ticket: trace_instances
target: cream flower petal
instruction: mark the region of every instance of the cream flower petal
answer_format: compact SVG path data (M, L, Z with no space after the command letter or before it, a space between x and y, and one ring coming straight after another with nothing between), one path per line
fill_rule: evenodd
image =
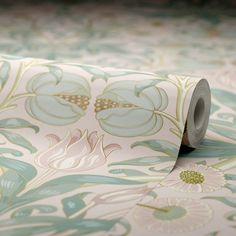
M84 133L82 136L79 140L68 147L67 152L64 156L62 156L59 158L50 163L50 166L54 168L59 169L65 170L73 168L79 165L80 162L83 157L87 155L91 152L91 147L89 143L88 142L87 135L88 137L88 132L86 129Z
M91 151L91 147L89 143L87 138L88 136L88 132L86 129L85 131L80 139L68 147L66 156L68 157L73 156L83 156L89 154Z
M66 152L67 147L71 139L71 135L69 132L65 137L64 139L63 139L59 142L44 152L35 157L35 163L41 167L48 167L49 163L50 163L59 157L64 156Z
M69 146L76 142L82 137L82 133L81 130L77 129L75 129L72 133L72 137L70 142L69 145Z
M72 168L70 168L74 171L79 171L83 170L84 171L89 170L102 165L106 162L106 157L103 151L103 136L101 136L97 142L92 152L89 154L82 157L76 167Z
M184 164L181 168L177 168L171 173L162 181L162 185L171 187L177 190L185 192L208 192L215 191L221 188L225 185L225 181L223 173L220 170L212 168L212 167L204 165L190 164L188 165Z
M50 169L68 171L84 171L99 167L103 165L106 161L108 156L112 152L120 148L119 144L110 144L103 148L103 135L99 137L98 136L96 131L88 135L88 130L85 130L82 135L82 132L78 129L73 132L73 135L69 134L62 140L58 142L58 137L54 135L49 135L55 144L50 148L36 157L35 160L36 164Z
M50 135L46 135L46 137L49 141L49 147L51 147L55 145L61 141L60 137L56 136L58 135L52 134L48 134Z
M88 142L89 142L92 149L93 149L97 142L99 138L97 134L97 131L95 131L91 133L90 134L88 137Z
M140 204L135 208L134 213L134 218L139 225L145 225L148 230L156 232L171 233L175 233L188 232L202 226L208 222L211 218L212 212L208 205L196 199L180 198L182 199L174 198L158 198L146 204Z
M104 150L104 153L106 157L110 155L113 151L120 150L121 148L121 146L117 144L110 144L106 146L105 146L103 150Z

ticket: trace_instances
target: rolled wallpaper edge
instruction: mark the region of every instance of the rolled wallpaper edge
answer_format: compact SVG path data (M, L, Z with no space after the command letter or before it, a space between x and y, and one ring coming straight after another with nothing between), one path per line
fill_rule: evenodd
M1 220L11 219L17 213L16 209L38 202L54 207L53 215L62 217L66 216L72 218L81 217L86 220L86 211L90 209L89 219L104 220L104 214L100 217L99 212L105 212L111 222L110 229L146 196L151 192L159 182L165 178L175 165L181 144L191 147L196 148L204 136L208 125L210 109L210 90L207 80L194 76L170 74L166 75L122 69L106 68L75 63L50 61L41 59L25 58L17 58L1 57L0 78L1 89L0 98L0 133L4 141L5 152L0 161L4 169L1 178L5 181L10 181L12 173L17 176L11 189L6 184L2 186L6 199L16 196L12 203L3 202L0 211ZM70 193L80 195L82 199L89 195L89 202L84 201L84 208L68 211L58 205L63 203ZM109 204L109 209L104 209L104 205ZM119 214L119 208L125 209Z

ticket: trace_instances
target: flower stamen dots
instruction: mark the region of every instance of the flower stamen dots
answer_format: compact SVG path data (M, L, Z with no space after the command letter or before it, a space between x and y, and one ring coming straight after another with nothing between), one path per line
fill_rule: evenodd
M189 184L199 184L203 183L205 179L203 175L201 173L194 171L185 170L180 173L180 178L185 182Z
M95 105L95 112L97 112L108 109L117 108L126 108L137 107L136 105L129 103L116 102L109 99L97 99Z
M68 102L72 103L79 106L81 109L86 110L89 104L89 97L87 96L74 95L64 94L57 94L56 96L63 99Z

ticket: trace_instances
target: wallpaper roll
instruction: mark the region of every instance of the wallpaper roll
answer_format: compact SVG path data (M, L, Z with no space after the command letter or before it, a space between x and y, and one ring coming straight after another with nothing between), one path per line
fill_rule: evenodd
M2 175L0 176L1 198L0 208L1 230L8 230L13 233L13 220L22 230L16 235L27 235L29 222L42 226L33 228L36 233L65 232L72 229L80 222L80 230L91 233L98 232L109 232L117 223L123 227L122 218L143 198L151 193L155 187L173 168L177 158L181 144L196 148L204 137L208 123L210 108L210 91L208 83L205 79L183 75L160 75L152 73L110 68L104 68L74 63L59 62L28 58L21 59L2 57L0 71L0 110L1 114L0 125L1 144L0 149L1 155L0 162ZM46 220L51 227L42 224Z

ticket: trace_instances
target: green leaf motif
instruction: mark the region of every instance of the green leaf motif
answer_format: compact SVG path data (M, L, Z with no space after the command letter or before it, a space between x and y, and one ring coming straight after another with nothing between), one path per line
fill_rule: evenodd
M219 231L213 231L215 232L211 232L204 236L217 236L219 233Z
M60 67L56 66L48 65L47 67L49 68L49 72L54 75L57 80L57 84L60 83L63 77L63 71Z
M157 79L151 80L152 79L148 80L139 81L141 82L139 83L135 86L135 92L136 96L140 96L140 95L144 90L154 86L159 83L163 81L165 81L165 79Z
M225 174L224 176L226 180L236 180L236 175L234 174Z
M29 150L31 153L35 153L37 151L36 147L35 147L27 140L22 136L19 134L13 133L9 131L1 130L0 129L0 134L2 135L10 142L17 145Z
M227 185L226 183L224 187L228 188L232 193L236 193L236 185L231 184L227 183Z
M9 169L13 170L21 175L27 182L29 181L36 176L37 172L36 168L28 163L17 160L6 158L2 156L0 158L0 166L2 166Z
M35 125L34 125L27 121L23 119L19 118L5 118L7 119L0 120L0 128L7 129L15 129L26 128L30 128L34 130L36 134L37 133L39 132L39 127Z
M10 236L31 236L36 235L45 234L52 231L52 227L50 226L45 226L45 224L42 225L38 226L36 226L15 228L13 229L5 229L7 230L2 229L1 228L0 233L1 235Z
M227 106L233 110L236 111L236 102L235 104L236 98L236 94L225 90L219 89L211 89L212 96L219 102L222 104L226 105Z
M171 157L165 156L146 156L148 157L144 157L136 158L124 161L116 162L112 162L114 163L109 164L109 166L120 165L124 165L141 166L150 166L158 164L165 162L171 161L175 160Z
M124 185L134 185L141 184L144 182L138 181L128 180L124 179L105 176L93 175L68 175L70 176L65 176L57 178L47 182L35 189L33 189L29 191L21 196L21 199L25 199L30 202L33 201L59 195L76 189L80 187L83 187L83 185L90 184L103 184Z
M2 206L12 200L19 192L23 190L28 181L30 181L36 174L37 173L35 168L29 164L17 160L5 158L6 157L0 157L0 166L2 166L9 169L6 172L0 176L0 182L1 202Z
M57 216L32 216L28 217L17 217L9 219L1 220L0 223L0 228L2 228L4 226L11 226L21 224L31 224L48 223L54 223L63 221L65 219L66 221L66 218ZM28 228L30 228L29 226Z
M107 82L108 78L108 76L106 72L97 67L93 66L80 65L81 69L82 68L89 73L93 75L92 76L91 81L94 82L96 80L101 79Z
M77 194L73 196L72 196L62 199L63 209L64 212L67 217L69 217L85 207L86 205L86 204L83 199L83 198L89 194L88 192L85 192Z
M21 191L22 191L25 186L26 182L23 177L16 172L11 170L9 170L0 176L0 188L1 194L0 205L5 204L10 204L10 203L15 196Z
M220 109L220 106L217 105L213 103L211 105L211 114L213 114Z
M46 216L48 217L42 216L40 217L32 216L31 217L19 218L15 218L12 220L4 221L0 222L1 229L0 232L1 235L22 236L28 236L42 234L52 232L55 234L59 234L67 231L72 229L75 231L69 236L79 236L96 233L101 232L107 232L111 230L114 225L118 222L118 219L111 220L95 219L68 219L60 217ZM5 230L1 227L6 225L13 226ZM37 224L37 226L33 226L29 227L29 224ZM21 227L13 227L19 225L20 223ZM26 227L22 227L25 223ZM45 223L47 224L45 227Z
M236 198L232 197L218 197L211 196L209 197L204 197L201 199L211 199L219 201L225 204L226 205L231 207L236 208Z
M178 154L178 148L175 144L168 141L162 140L147 140L145 141L139 141L132 144L131 147L132 148L139 146L147 147L148 148L152 150L167 154L169 157L176 158Z
M31 216L34 210L36 210L40 213L46 213L46 214L55 212L58 209L54 206L48 205L32 205L34 206L29 206L23 207L15 211L11 214L11 218L18 218Z
M9 76L10 70L10 64L8 62L4 61L0 67L0 90L4 87L6 83Z
M122 76L135 74L140 75L150 75L150 73L141 72L137 71L126 70L122 70L110 68L102 68L94 66L86 65L79 65L79 67L80 67L92 75L91 81L93 82L99 79L101 79L107 82L109 78Z
M235 222L236 220L236 211L231 211L227 213L226 212L225 217L227 220Z
M227 125L227 127L225 126L215 125L209 124L208 127L208 129L220 135L228 138L234 140L236 140L236 134L235 130L230 129Z
M29 217L18 217L1 221L0 224L0 235L4 235L9 236L7 235L16 236L27 236L40 234L53 231L55 230L57 225L56 222L58 222L62 223L65 218L54 216L31 216ZM11 228L19 225L22 227L18 228ZM34 226L29 224L36 224L41 226ZM4 230L4 227L8 227L8 229ZM26 225L26 227L23 226ZM44 225L47 224L46 226Z
M144 176L148 175L143 172L137 170L127 169L116 169L108 171L113 174L125 174L127 176Z
M6 153L8 153L14 156L18 156L18 157L23 155L23 153L17 150L9 148L0 148L0 155Z
M220 141L212 140L208 139L204 139L198 148L193 150L190 152L180 153L180 157L188 157L186 158L193 157L202 157L206 158L213 157L211 158L219 157L220 159L224 159L230 157L235 156L236 150L236 145L231 143Z

